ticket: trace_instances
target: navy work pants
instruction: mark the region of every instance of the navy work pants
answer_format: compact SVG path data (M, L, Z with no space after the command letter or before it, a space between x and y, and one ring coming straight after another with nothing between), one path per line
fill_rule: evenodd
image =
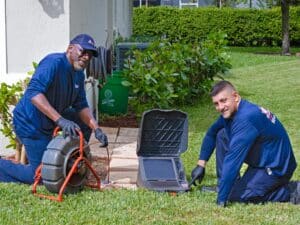
M229 197L229 201L234 202L256 203L271 202L289 202L290 192L288 187L288 183L291 177L291 175L280 177L273 175L271 171L264 168L254 168L249 165L242 177L238 177L233 187ZM223 128L217 135L216 150L216 163L218 182L218 184L222 173L222 167L225 155L228 149L229 140L226 133Z
M34 182L34 178L35 172L37 168L41 163L44 151L46 151L48 143L50 142L52 138L51 136L41 135L39 139L25 138L19 137L20 141L24 145L28 161L28 164L26 165L15 163L10 160L0 159L0 182L18 182L22 183L31 184ZM91 134L92 130L81 121L77 113L72 109L68 109L61 115L65 118L73 121L79 125L86 141L88 142Z

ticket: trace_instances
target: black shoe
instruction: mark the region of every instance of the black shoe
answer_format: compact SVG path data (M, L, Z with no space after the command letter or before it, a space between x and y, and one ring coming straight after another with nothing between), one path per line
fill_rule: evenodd
M290 181L288 185L290 190L290 202L293 204L300 204L300 181Z
M219 189L218 191L218 186L202 186L201 191L205 192L209 192L218 193Z

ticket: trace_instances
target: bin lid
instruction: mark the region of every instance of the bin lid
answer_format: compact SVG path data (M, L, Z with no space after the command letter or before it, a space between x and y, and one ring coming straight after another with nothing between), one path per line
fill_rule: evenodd
M156 157L169 156L173 156L178 157L179 155L187 150L188 140L188 123L187 114L181 111L177 110L169 110L153 109L143 113L140 127L139 131L137 147L137 156L149 157L158 156Z
M126 80L126 79L124 76L123 78L122 71L114 71L112 75L113 76L107 77L106 85L107 84L115 84L124 86L122 85L122 81Z

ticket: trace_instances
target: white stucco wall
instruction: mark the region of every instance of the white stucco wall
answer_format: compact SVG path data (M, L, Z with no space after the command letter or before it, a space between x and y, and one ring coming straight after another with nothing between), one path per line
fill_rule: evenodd
M89 33L94 37L97 45L102 46L109 47L113 39L113 30L117 31L122 37L129 37L131 34L131 20L132 0L33 0L0 0L0 73L0 82L12 83L25 77L27 72L32 70L32 61L38 62L46 55L53 52L60 52L65 51L70 39L79 33Z
M114 18L114 29L116 33L117 31L119 36L120 35L123 37L130 37L132 34L132 17L133 5L133 1L131 0L115 0L115 3L114 12L116 16Z
M5 6L5 1L3 0L4 1L0 1L0 76L4 76L5 73L6 75L6 67L7 69L6 60L6 25Z
M103 46L106 40L107 34L106 30L107 22L107 1L101 0L84 0L86 1L78 0L71 0L70 3L70 37L73 37L80 33L87 33L94 37L97 46L101 45Z
M89 0L81 1L83 0L72 0L70 3L70 33L71 37L81 32L88 32L95 38L96 44L101 46L110 47L113 37L111 32L113 30L123 37L130 37L132 33L132 11L133 5L132 0Z
M14 0L6 1L6 32L7 54L7 74L13 74L15 79L28 71L32 70L32 62L34 61L38 62L47 54L51 52L64 51L69 41L69 1L59 0L55 1L58 4L52 4L54 1L43 0L26 0L22 1ZM13 77L9 76L10 80Z

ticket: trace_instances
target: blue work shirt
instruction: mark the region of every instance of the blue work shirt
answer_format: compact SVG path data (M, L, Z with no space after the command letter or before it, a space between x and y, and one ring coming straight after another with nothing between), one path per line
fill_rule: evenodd
M269 111L245 100L241 100L237 111L231 119L224 119L221 115L218 119L209 129L203 141L200 152L199 159L208 161L215 147L217 132L224 127L229 138L229 150L226 154L224 159L222 173L219 186L218 198L218 202L223 202L227 201L231 190L243 163L255 168L264 168L273 175L277 176L292 175L297 165L290 141L286 131L276 116Z
M88 105L84 88L84 81L85 77L83 71L75 71L69 62L66 56L66 53L55 53L47 56L40 62L24 94L24 95L16 106L13 112L13 121L16 134L20 137L37 139L42 138L42 135L51 136L56 124L44 114L35 106L31 102L32 98L41 93L45 95L51 106L60 114L67 108L72 107L78 112L84 108L88 107Z

